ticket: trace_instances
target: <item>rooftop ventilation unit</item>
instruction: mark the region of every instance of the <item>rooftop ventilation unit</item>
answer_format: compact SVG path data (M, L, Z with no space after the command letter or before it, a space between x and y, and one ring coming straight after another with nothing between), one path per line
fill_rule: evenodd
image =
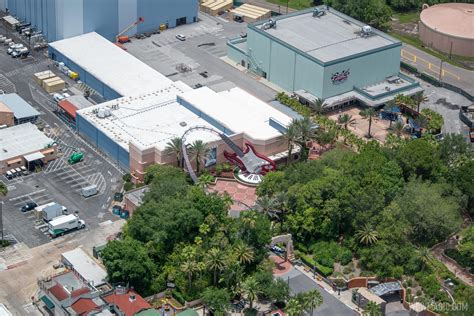
M183 121L179 123L181 127L183 127L187 126L187 123L184 121Z
M272 28L276 28L276 20L272 19L269 20L269 21L262 24L262 29L265 30Z
M106 108L102 108L98 109L97 113L97 117L100 118L105 118L110 116L111 114L110 109Z
M361 33L363 37L367 37L372 34L372 27L370 26L366 25L362 27L362 31Z
M316 17L321 17L325 15L326 13L326 12L318 8L314 8L313 13L313 15L311 16Z

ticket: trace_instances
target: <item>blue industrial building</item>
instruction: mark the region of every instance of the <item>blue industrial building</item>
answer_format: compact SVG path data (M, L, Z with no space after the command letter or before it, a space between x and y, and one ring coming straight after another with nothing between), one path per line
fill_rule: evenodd
M162 24L172 27L197 21L198 0L62 0L0 0L0 9L4 10L8 9L8 12L19 20L28 22L43 33L48 42L56 41L90 32L96 32L110 40L114 40L116 35L140 17L144 17L144 22L130 30L127 35L156 31Z

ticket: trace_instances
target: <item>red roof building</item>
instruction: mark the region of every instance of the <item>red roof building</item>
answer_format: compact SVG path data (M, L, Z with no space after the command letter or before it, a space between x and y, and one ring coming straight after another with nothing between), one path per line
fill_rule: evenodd
M92 299L88 298L80 298L80 299L75 302L75 303L71 305L71 307L78 315L83 316L81 315L86 315L95 309L99 307Z
M62 285L58 283L59 284L57 284L47 290L52 294L50 295L52 295L60 302L64 300L69 297L68 293L65 290Z
M124 291L124 294L117 290L112 294L108 295L104 297L105 301L114 306L114 308L119 310L126 316L132 316L142 310L152 308L152 306L147 302L138 294L132 290Z

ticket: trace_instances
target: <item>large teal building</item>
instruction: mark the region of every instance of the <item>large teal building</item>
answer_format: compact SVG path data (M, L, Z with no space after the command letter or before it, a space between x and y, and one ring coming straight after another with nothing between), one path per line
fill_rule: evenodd
M290 93L294 93L307 102L313 101L317 98L325 99L328 105L333 106L358 101L370 106L378 106L400 93L409 95L422 90L416 81L399 73L401 42L350 17L328 7L323 6L277 17L270 20L249 24L246 38L231 39L227 44L230 59Z

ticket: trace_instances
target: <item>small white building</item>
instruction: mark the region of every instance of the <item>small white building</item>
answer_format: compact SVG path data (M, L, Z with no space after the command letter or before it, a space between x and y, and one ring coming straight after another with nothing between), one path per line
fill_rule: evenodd
M84 281L95 287L101 286L106 283L107 273L104 269L95 262L93 258L88 255L80 248L76 248L76 249L63 253L61 258L64 265L74 271L76 275L80 277Z

